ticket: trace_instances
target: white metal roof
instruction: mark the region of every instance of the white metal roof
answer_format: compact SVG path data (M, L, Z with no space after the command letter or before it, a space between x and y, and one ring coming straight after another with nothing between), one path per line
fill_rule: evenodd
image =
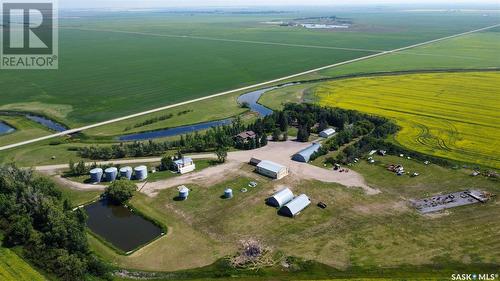
M288 188L283 188L272 196L272 198L274 198L280 207L289 202L293 199L294 196L292 191Z
M277 173L278 173L282 170L287 168L286 167L282 165L278 164L268 160L263 160L256 166L262 169L268 170Z
M329 129L326 129L319 133L321 134L325 134L329 136L335 133L336 132L335 129L331 128L327 128Z
M311 156L320 149L321 145L318 143L313 143L312 145L300 151L294 155L292 157L293 160L298 161L309 162Z
M179 164L189 164L193 162L192 159L193 158L188 157L184 157L180 159L174 161L174 163Z
M304 194L301 194L285 205L284 207L289 209L292 215L295 215L301 211L305 208L311 203L309 198Z

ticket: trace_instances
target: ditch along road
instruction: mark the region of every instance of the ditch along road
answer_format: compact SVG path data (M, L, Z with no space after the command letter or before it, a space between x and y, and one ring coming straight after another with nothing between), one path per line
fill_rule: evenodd
M45 136L24 141L0 147L0 151L6 150L46 140L76 133L86 130L126 120L165 110L189 104L222 96L242 91L250 90L256 88L264 86L268 86L271 84L285 81L294 78L320 71L373 58L399 52L410 49L466 35L487 30L493 28L500 27L500 23L494 25L461 33L436 39L388 51L384 51L370 55L346 61L325 66L313 69L299 73L268 81L244 87L223 92L175 104L165 106L113 119L81 127L68 130Z

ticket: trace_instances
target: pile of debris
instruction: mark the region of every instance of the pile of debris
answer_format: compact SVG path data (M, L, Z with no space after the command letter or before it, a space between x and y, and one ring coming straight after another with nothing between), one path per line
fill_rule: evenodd
M435 212L450 208L466 205L478 203L485 203L494 195L487 192L483 192L478 190L467 190L443 195L438 195L433 197L416 200L412 200L412 202L415 207L419 212L424 214L427 213Z
M400 176L404 175L405 173L404 167L401 165L396 165L392 164L387 167L387 170L393 172L397 175Z
M230 265L234 268L248 269L253 270L257 270L264 267L274 266L275 264L279 263L281 259L274 257L270 248L263 245L260 241L253 239L249 239L245 240L241 240L239 249L238 254L230 258Z

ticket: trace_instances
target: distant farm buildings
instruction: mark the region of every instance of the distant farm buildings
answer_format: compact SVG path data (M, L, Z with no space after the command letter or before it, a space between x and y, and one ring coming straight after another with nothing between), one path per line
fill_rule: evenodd
M331 128L327 128L329 129L326 129L320 132L319 135L320 137L327 138L332 137L336 133L335 129Z
M174 161L174 165L177 172L181 174L184 174L195 170L196 167L194 161L191 159L193 158L185 157L181 157L183 158Z
M274 179L280 179L288 175L290 170L286 167L282 165L266 160L262 160L264 161L260 161L257 165L256 171L260 174Z
M292 156L292 160L305 163L309 162L309 161L311 157L314 153L318 152L321 146L319 143L313 143L312 145L300 151Z

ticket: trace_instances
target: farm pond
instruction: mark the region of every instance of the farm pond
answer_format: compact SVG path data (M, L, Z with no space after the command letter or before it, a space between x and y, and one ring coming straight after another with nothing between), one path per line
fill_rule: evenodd
M126 253L134 250L150 242L164 234L163 229L151 221L136 213L122 205L114 205L103 199L83 207L88 216L87 225L89 229L107 242L111 244L116 248Z

